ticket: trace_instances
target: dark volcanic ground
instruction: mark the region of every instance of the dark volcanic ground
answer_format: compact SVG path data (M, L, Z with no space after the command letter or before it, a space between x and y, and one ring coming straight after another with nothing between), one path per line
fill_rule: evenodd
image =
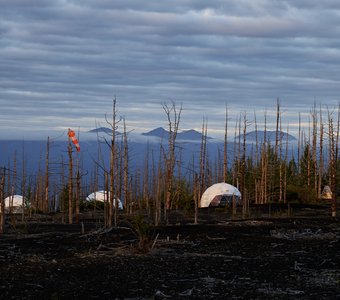
M144 244L144 248L138 247L139 239L127 226L110 230L91 230L85 226L85 234L80 234L79 225L33 224L26 234L7 234L0 236L0 299L253 299L340 299L340 219L322 216L318 217L271 218L240 221L221 221L214 224L188 225L175 225L157 228L153 230Z

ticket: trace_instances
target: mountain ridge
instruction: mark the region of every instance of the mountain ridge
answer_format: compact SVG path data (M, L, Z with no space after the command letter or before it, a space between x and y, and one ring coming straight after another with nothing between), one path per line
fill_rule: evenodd
M256 138L259 142L263 142L265 134L266 134L266 141L269 142L275 142L276 138L276 131L263 131L259 130L261 131L251 131L247 133L246 134L246 142L256 142ZM296 141L295 137L283 131L279 131L279 140L281 137L282 141L286 141L288 136L288 141ZM239 138L243 139L244 135L242 134L236 137Z
M193 129L188 129L190 130L185 130L177 132L177 140L182 140L201 141L202 139L202 134L199 132ZM149 136L161 138L166 139L168 139L169 133L170 132L166 130L162 127L159 127L149 131L141 134L144 136ZM207 137L207 139L212 139L211 137Z

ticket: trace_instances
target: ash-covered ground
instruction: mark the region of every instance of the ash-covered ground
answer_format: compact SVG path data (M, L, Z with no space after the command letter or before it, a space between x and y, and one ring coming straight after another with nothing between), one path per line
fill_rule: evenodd
M240 220L233 220L218 212L209 213L209 218L202 216L198 225L178 221L178 215L175 224L155 228L149 227L146 234L136 231L136 227L123 220L118 228L108 230L90 222L70 225L39 221L25 223L25 229L18 223L15 229L9 228L6 234L0 236L0 299L340 299L340 220L329 216L329 211L324 212L307 208L289 216L263 217Z

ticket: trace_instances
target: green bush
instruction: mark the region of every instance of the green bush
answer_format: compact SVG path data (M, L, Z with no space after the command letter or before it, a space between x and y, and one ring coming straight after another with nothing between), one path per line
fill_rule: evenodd
M286 197L287 201L291 202L300 203L314 203L318 201L317 193L311 188L310 188L303 186L288 185L287 188L287 193Z
M150 251L152 243L153 227L153 226L150 222L146 221L143 215L135 215L132 221L133 229L139 240L138 243L138 250L143 253L146 253Z

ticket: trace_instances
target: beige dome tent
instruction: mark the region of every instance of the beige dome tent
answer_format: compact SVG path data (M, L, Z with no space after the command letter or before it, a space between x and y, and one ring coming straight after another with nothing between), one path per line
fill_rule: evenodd
M107 196L107 192L102 190L100 191L98 191L94 192L87 196L86 201L97 201L104 202L107 198L109 201L110 195L110 191L108 194L108 198ZM114 198L118 200L118 207L119 209L123 209L123 205L121 200L118 198ZM115 202L114 200L114 204L115 206Z
M327 200L331 200L332 198L332 192L329 186L326 185L323 190L321 196L322 199Z
M5 211L8 212L10 211L14 213L20 213L22 212L22 208L25 204L23 201L23 196L19 195L12 195L5 198Z
M234 199L237 205L241 203L241 194L239 190L235 187L232 185L222 182L224 183L217 183L213 185L206 189L201 198L200 205L200 207L210 207L223 206L232 205Z

